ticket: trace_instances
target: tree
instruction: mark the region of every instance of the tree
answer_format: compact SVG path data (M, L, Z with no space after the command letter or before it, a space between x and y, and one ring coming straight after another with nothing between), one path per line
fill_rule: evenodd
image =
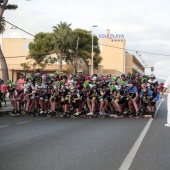
M59 69L62 70L62 62L64 57L66 57L69 52L69 50L72 45L72 40L73 42L72 35L72 29L70 28L71 24L67 24L67 22L60 22L60 24L58 24L55 26L53 26L54 38L55 43L55 47L54 48L57 55L58 57L59 55Z
M4 21L4 17L2 17L2 20L0 22L0 34L3 34L5 30L6 22Z
M21 63L21 66L25 69L27 69L39 67L43 69L44 68L49 64L52 64L56 62L56 57L51 57L51 55L50 54L54 52L54 35L51 33L46 33L40 32L35 35L34 42L31 42L29 45L29 57L28 55L27 60L30 60L26 63Z
M98 69L98 67L101 62L103 58L98 54L95 54L93 59L94 65L93 65L95 69Z
M73 39L74 37L72 48L74 49L76 46L76 40L78 36L79 38L78 55L78 57L83 59L88 66L90 60L91 60L92 45L92 41L91 32L83 29L78 28L78 29L73 30ZM98 40L97 36L94 36L93 40L94 56L94 68L96 68L97 69L99 64L102 60L102 57L98 54L100 54L100 48L99 50Z
M14 10L18 8L18 6L16 5L8 4L8 0L4 0L3 3L1 0L0 7L0 26L1 24L0 28L0 32L1 34L5 31L5 27L3 15L5 10ZM0 45L0 70L2 73L2 78L5 82L8 78L9 80L8 69L5 57L4 56Z

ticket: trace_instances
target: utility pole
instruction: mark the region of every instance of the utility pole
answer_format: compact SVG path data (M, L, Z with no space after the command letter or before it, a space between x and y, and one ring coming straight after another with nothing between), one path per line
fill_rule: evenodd
M79 39L79 35L77 39L76 50L74 62L74 74L78 73L77 72L77 63L78 51Z

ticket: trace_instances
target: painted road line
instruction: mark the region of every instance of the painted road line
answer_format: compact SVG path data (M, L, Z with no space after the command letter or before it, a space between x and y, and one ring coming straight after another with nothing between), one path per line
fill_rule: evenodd
M132 163L139 148L144 138L148 131L153 120L153 118L152 118L150 119L149 119L143 130L136 141L135 142L133 146L127 155L119 169L120 170L128 170L130 167ZM156 114L157 114L157 110L158 111L161 104L162 104L163 100L162 99L157 108Z
M0 126L0 128L3 128L11 126L9 125L2 125L4 126Z
M45 118L40 118L35 120L41 120L48 119L46 116Z
M17 124L24 124L29 122L31 121L25 121L16 123Z

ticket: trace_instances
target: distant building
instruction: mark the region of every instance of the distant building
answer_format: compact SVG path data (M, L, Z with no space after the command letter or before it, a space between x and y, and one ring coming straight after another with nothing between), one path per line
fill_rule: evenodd
M21 68L21 63L25 63L29 61L25 58L29 55L29 51L28 46L30 42L33 42L33 39L19 38L2 38L2 50L8 66L9 76L9 78L14 80L18 79L20 73L24 73L28 77L30 77L33 72L33 70L32 69L24 70L22 66ZM58 69L59 69L58 65L54 64L55 65L49 65L43 70L44 72L53 73ZM66 64L67 63L63 62L63 69L66 69ZM57 54L51 54L53 56Z
M9 78L14 81L16 81L19 77L20 73L23 73L27 77L31 77L31 75L33 72L33 70L32 69L24 70L22 66L21 67L21 63L25 63L29 61L30 60L26 60L27 56L29 55L29 51L28 46L30 42L33 42L33 39L19 38L2 38L2 50L8 66ZM47 65L42 71L42 72L50 74L52 74L57 70L59 70L59 63L58 61L51 65ZM91 69L91 67L90 66L86 66L84 61L82 59L78 58L77 65L77 69L83 69L85 74L90 73ZM62 66L62 70L65 72L73 72L73 66L72 64L68 62L66 63L63 58ZM102 66L99 65L98 70L94 70L95 73L101 74L102 72ZM49 55L52 57L56 57L57 59L57 55L54 53L53 53Z
M103 59L101 63L98 67L98 70L94 69L94 73L99 74L106 74L110 73L116 75L121 75L122 73L126 73L130 72L131 73L135 71L142 73L146 72L145 71L145 68L135 56L128 53L126 52L125 54L125 39L123 38L112 38L108 37L99 39L100 46L101 52L100 56L101 55ZM33 42L33 39L19 38L2 38L2 50L8 66L9 78L14 81L18 79L20 73L24 73L27 77L30 77L33 72L33 70L32 69L24 70L22 66L21 68L21 63L25 63L29 61L26 59L29 54L29 51L28 46L30 42ZM91 62L89 59L89 64L87 67L85 64L80 58L78 58L77 67L77 69L83 69L85 73L86 74L91 73ZM52 74L57 70L59 70L59 62L57 62L52 65L47 65L47 67L43 69L43 72L50 74ZM62 64L63 71L68 72L73 72L73 66L71 63L67 62L67 64L63 59L63 66ZM57 58L57 56L54 52L50 55ZM107 35L109 35L111 31L107 30Z
M145 69L143 65L135 56L125 52L125 46L126 42L123 36L116 36L112 34L110 34L110 30L107 30L105 35L104 38L99 39L100 47L101 51L101 55L103 58L101 64L103 67L103 73L106 74L108 73L115 74L119 75L123 73L127 74L127 73L139 72L143 74L144 74L145 70Z

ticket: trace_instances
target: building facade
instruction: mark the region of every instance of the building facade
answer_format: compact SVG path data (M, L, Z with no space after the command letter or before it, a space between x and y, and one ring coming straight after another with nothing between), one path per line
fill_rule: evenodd
M28 46L30 42L33 42L33 39L17 38L2 38L2 50L7 63L8 69L9 77L12 81L16 81L19 77L20 73L22 73L27 77L31 77L32 73L33 75L33 70L31 69L24 70L22 66L21 67L21 63L25 63L29 61L25 58L27 58L29 54L29 51ZM59 70L59 63L58 61L51 65L47 65L42 71L42 73L47 73L52 75L57 70ZM89 64L89 66L87 66L84 64L86 63L79 60L77 62L77 69L81 69L83 70L85 74L87 74L91 72L91 68ZM65 72L72 72L73 74L74 67L73 69L73 64L68 62L66 63L63 59L62 64L62 70ZM98 70L94 70L94 73L98 74L102 74L103 72L103 68L101 65L99 65ZM49 56L58 58L56 54L54 53L53 53Z
M100 45L101 55L103 59L97 70L94 69L94 73L99 75L102 74L106 74L110 73L117 76L121 75L123 73L129 73L138 72L142 74L144 74L145 70L144 66L141 63L135 56L125 52L125 39L123 38L114 38L110 36L110 33L108 29L107 31L107 37L101 38L99 40ZM29 61L25 59L29 56L29 51L28 46L30 42L33 42L33 39L17 38L2 38L2 50L7 63L9 75L9 78L14 81L15 81L19 78L19 74L22 73L26 75L26 77L30 77L34 70L30 69L24 70L22 66L21 67L21 63L25 63ZM47 65L42 71L49 74L53 74L56 70L59 70L59 62L56 62L52 65ZM83 70L85 74L91 73L91 61L89 61L89 66L87 66L83 63L78 61L77 64L77 69L81 69ZM73 72L74 69L72 64L67 62L67 64L63 59L63 63L62 67L64 72ZM50 55L57 58L57 55L54 53Z
M110 30L107 30L105 35L104 38L100 38L99 40L101 52L101 55L103 58L101 65L103 66L103 73L106 74L110 73L119 75L123 73L127 74L128 73L133 73L134 71L144 74L145 70L144 66L143 65L135 56L130 54L126 52L125 51L126 40L125 40L123 35L121 34L116 35L110 34Z

